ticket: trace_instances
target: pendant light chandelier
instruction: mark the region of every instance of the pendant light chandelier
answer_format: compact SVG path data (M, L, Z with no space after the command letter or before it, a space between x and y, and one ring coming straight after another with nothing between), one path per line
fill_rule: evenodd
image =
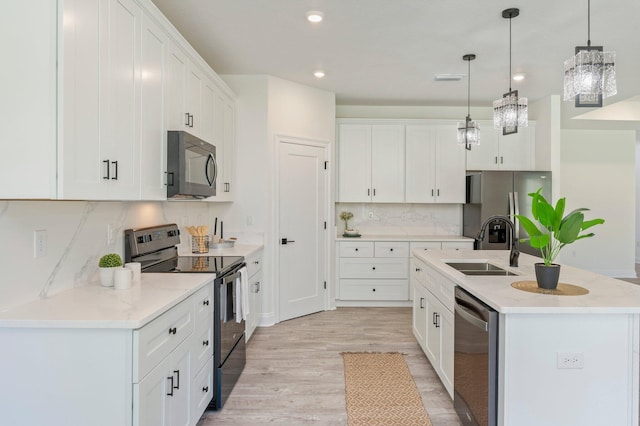
M471 120L470 113L470 61L475 60L476 56L475 54L465 54L462 59L468 62L468 112L464 123L458 123L457 141L459 145L463 145L467 150L471 150L471 145L480 145L480 130L477 122Z
M604 98L617 94L615 67L615 51L603 51L603 46L591 46L590 31L590 0L588 0L588 12L587 29L588 35L587 46L575 46L575 55L564 62L564 101L575 99L575 107L602 107Z
M509 8L502 11L502 17L509 20L509 92L504 94L502 98L493 102L494 116L494 127L497 129L503 128L503 135L517 133L519 127L528 127L528 99L518 97L518 90L511 90L511 83L512 78L511 69L511 22L512 18L519 16L519 9L515 8Z

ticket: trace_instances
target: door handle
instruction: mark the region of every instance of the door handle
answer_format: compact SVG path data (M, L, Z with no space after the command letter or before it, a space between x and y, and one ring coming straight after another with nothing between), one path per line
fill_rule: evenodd
M289 240L286 238L282 238L281 240L281 244L283 245L287 245L289 243L293 243L296 241L294 240Z

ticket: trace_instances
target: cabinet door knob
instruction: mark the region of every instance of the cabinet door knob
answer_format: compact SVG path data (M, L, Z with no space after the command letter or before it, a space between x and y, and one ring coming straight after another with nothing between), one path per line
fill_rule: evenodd
M208 299L207 299L203 301L203 305L205 306L209 306L210 303Z
M421 270L421 268L415 268L416 273L417 272L420 272Z
M372 291L375 292L376 290L374 287Z
M175 327L169 329L169 334L174 334L174 336L177 332L177 328Z
M374 270L375 272L376 268L375 266L371 268L373 269L371 270Z
M395 250L392 248L390 248L390 251L392 252Z
M203 342L203 346L205 346L205 347L209 345L209 340L204 340Z
M202 391L205 393L207 393L209 389L209 388L210 387L206 386L202 388Z
M356 253L358 251L360 250L357 248L355 248Z

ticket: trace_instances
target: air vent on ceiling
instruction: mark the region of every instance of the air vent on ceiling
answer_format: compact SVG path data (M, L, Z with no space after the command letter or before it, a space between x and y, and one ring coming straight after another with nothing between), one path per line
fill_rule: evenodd
M462 74L438 74L434 77L435 81L460 81L466 75Z

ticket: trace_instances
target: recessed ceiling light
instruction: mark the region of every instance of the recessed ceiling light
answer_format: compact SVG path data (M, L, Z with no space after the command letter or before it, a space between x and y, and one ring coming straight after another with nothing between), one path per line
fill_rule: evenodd
M516 81L521 81L525 79L525 74L521 73L517 74L514 74L513 76L513 80Z
M322 21L323 19L323 13L319 11L308 11L306 15L308 21L314 23L318 23Z
M434 77L435 81L460 81L466 75L462 74L438 74Z
M321 70L318 70L314 72L314 76L317 78L323 78L325 76L325 72Z

